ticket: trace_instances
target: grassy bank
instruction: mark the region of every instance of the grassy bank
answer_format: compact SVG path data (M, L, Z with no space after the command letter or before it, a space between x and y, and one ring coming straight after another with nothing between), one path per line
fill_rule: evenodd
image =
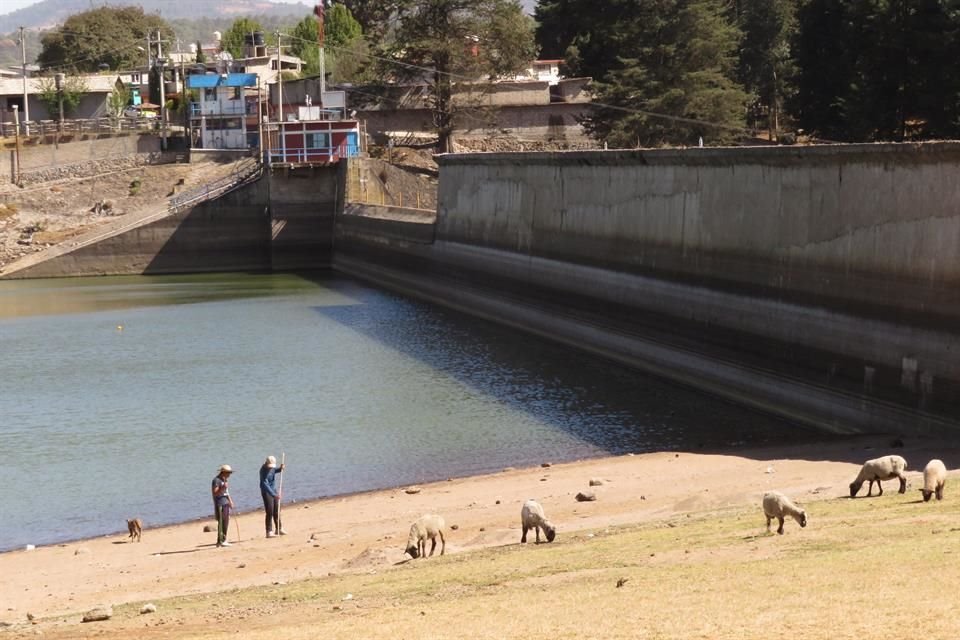
M783 536L765 534L760 507L703 513L641 525L559 534L553 545L513 545L404 563L364 574L342 574L253 588L157 601L159 613L141 617L138 604L118 608L114 620L89 626L61 619L41 622L45 637L129 637L134 630L142 638L257 638L276 634L288 640L314 638L488 638L521 637L582 638L760 638L788 633L805 638L915 637L956 638L960 633L951 592L960 579L960 566L955 560L960 539L960 512L948 494L945 502L920 503L916 490L901 496L889 490L882 498L856 499L838 498L808 503L810 524L805 530L789 520ZM225 565L224 573L243 569Z

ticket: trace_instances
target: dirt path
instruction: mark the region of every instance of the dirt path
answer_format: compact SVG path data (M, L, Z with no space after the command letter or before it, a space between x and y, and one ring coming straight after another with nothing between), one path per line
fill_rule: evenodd
M398 489L288 506L282 515L288 536L265 539L261 512L249 513L239 517L240 543L225 549L214 548L215 533L202 533L203 522L152 530L147 522L142 543L126 543L126 535L1 554L0 621L23 622L27 613L38 617L72 614L103 604L140 603L162 598L343 573L375 571L402 560L407 531L412 520L426 512L438 512L455 528L447 538L447 554L518 542L519 505L530 496L540 500L563 536L582 529L648 521L731 506L758 505L763 491L775 488L806 502L845 495L860 461L887 452L887 439L873 438L781 449L765 449L737 455L672 453L633 455L493 474L425 485L414 495ZM942 457L950 466L959 462L960 450L950 445L898 449L916 470L931 457ZM588 489L596 492L596 502L578 503L573 496ZM602 486L587 487L591 477L603 480ZM757 530L762 530L763 519L757 506ZM920 472L913 470L910 479L915 488ZM236 541L238 533L235 527L229 537Z

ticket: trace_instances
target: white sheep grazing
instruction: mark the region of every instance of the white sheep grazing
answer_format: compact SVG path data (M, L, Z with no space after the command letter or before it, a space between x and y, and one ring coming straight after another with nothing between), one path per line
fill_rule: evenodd
M528 530L534 529L536 534L536 543L540 544L540 529L543 529L547 542L552 542L556 534L556 529L546 518L542 507L535 499L529 499L524 504L521 511L521 516L522 532L521 543L525 543Z
M876 481L881 497L883 493L881 481L899 478L900 482L899 494L905 493L907 480L904 473L907 467L907 462L903 457L896 455L891 455L869 460L864 463L856 479L849 485L851 497L855 497L865 481L869 481L868 497L872 496L872 484Z
M924 481L924 487L920 489L922 493L924 501L930 501L931 495L936 494L937 500L942 500L947 471L943 462L938 459L932 459L926 466L923 473Z
M429 538L431 542L430 557L434 554L436 546L436 537L439 536L441 540L441 549L440 556L444 555L445 549L445 541L443 531L445 527L445 520L440 515L424 515L411 525L405 551L414 559L421 557L426 557L426 542Z
M807 519L806 512L795 504L787 497L782 493L775 491L771 491L764 494L762 502L763 508L766 518L766 523L767 531L769 532L772 519L777 518L779 522L779 526L777 533L781 535L784 533L784 521L786 516L791 516L799 523L801 527L805 527L807 523Z

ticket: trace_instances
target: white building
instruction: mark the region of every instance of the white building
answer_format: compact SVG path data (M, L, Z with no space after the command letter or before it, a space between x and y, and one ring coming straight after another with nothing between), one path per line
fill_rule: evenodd
M518 81L546 81L551 85L555 85L561 80L560 67L562 60L535 60L522 72L518 74L514 79Z
M206 149L244 149L257 145L258 99L256 91L258 79L255 74L236 73L222 74L207 73L187 76L187 88L196 91L196 101L191 103L191 124L194 134L193 146Z

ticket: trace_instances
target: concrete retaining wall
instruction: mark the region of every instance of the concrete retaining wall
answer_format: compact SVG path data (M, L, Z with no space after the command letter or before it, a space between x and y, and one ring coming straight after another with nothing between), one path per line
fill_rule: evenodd
M337 168L324 167L281 169L268 173L270 199L269 204L271 227L271 268L277 271L302 270L329 268L332 260L334 215L342 188Z
M160 139L154 134L144 134L132 133L127 135L94 136L81 140L73 140L56 144L22 144L19 153L21 174L31 174L43 170L54 170L59 167L76 166L83 163L100 162L111 159L139 156L160 156ZM13 182L16 165L16 150L9 138L0 155L0 179Z
M707 149L536 154L467 154L442 157L436 241L429 249L391 240L385 229L379 243L364 248L358 235L336 258L338 268L613 358L801 421L841 431L960 424L960 360L955 357L960 300L953 292L960 276L959 144L861 145L802 148Z
M266 181L258 181L215 200L110 237L42 262L16 273L16 278L27 278L135 274L159 274L228 271L268 271L270 267L270 221L267 212L268 195Z
M494 111L495 122L492 126L479 115L463 114L456 124L458 136L466 134L488 134L492 131L506 131L523 140L540 140L583 145L595 145L579 123L578 118L588 112L590 107L586 104L553 103L549 104L525 106L501 106ZM416 134L424 138L434 137L431 111L425 109L404 109L395 111L362 111L359 117L365 121L368 132L380 141L386 135L401 132Z
M289 170L267 173L258 180L213 200L133 228L127 227L92 244L61 252L43 262L16 272L9 277L28 278L125 274L156 274L239 271L287 271L329 268L332 260L334 213L338 206L343 178L336 168Z

